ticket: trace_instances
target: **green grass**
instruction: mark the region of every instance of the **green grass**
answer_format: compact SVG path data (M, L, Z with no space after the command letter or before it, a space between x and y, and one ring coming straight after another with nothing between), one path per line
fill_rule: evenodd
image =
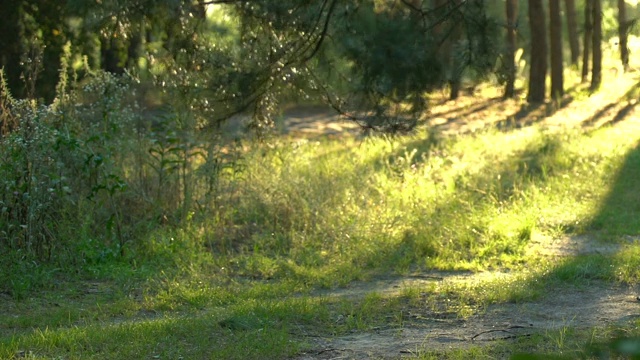
M546 297L554 287L586 285L594 281L630 284L640 281L640 249L624 246L618 253L572 257L560 261L527 255L526 248L535 235L561 236L587 233L605 243L616 243L639 233L640 130L622 132L612 126L588 132L578 129L552 131L534 126L505 132L489 130L467 135L439 137L425 130L409 137L299 141L279 140L267 145L252 145L245 154L243 171L224 180L227 192L220 197L216 212L194 212L181 227L156 229L137 239L124 259L89 249L92 255L58 267L12 258L17 267L2 268L0 279L7 287L0 306L0 358L10 358L21 352L34 359L219 358L287 358L308 346L306 336L332 336L370 330L381 325L402 327L405 309L431 303L433 310L464 318L496 303L532 301ZM373 291L356 298L321 296L322 292L386 275L430 271L472 271L499 270L508 275L477 283L445 283L388 295ZM418 352L418 358L498 357L518 352L559 353L570 357L578 354L591 336L568 328L509 343L440 352ZM607 340L609 330L595 330L597 341ZM629 335L637 336L637 327Z
M265 324L230 330L218 325L214 316L204 314L197 317L186 319L179 317L164 317L152 320L102 324L98 323L83 327L76 327L52 330L46 328L36 330L29 335L10 342L3 347L4 353L0 353L3 358L9 358L27 345L36 358L48 358L53 355L70 359L182 358L256 358L283 358L296 352L296 346L290 343L290 335L282 329L273 329Z
M439 359L484 359L507 358L515 360L538 360L549 359L553 360L576 359L636 359L640 354L640 340L637 328L628 330L609 327L599 327L587 330L575 328L567 325L551 330L525 337L521 337L514 340L502 340L494 341L489 344L474 345L457 349L445 350L432 350L426 349L417 351L415 358L424 360Z

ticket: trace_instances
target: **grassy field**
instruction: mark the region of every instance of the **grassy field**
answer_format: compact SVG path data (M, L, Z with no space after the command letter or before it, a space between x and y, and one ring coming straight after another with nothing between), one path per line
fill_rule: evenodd
M405 137L356 137L305 139L278 138L264 144L246 144L242 156L221 183L215 213L191 213L180 226L157 227L136 240L137 257L118 257L89 248L66 266L16 261L0 269L7 291L0 294L0 359L248 359L329 358L340 349L320 346L321 341L390 329L397 332L412 328L420 318L409 315L420 310L453 322L490 314L491 308L544 301L568 289L604 291L635 286L640 278L640 147L640 126L633 109L638 95L632 91L610 103L626 110L619 119L607 123L604 111L600 122L592 121L600 109L588 97L573 93L575 109L592 106L591 117L582 118L569 107L544 116L567 116L567 126L555 126L523 116L505 122L511 126L486 126L478 131L447 135L433 127ZM483 343L467 341L455 346L432 348L427 345L397 353L395 357L468 359L517 357L519 353L598 358L630 347L605 345L612 339L640 337L638 312L626 321L593 326L566 325ZM540 239L582 238L613 251L580 251L580 242L574 255L549 256L530 249ZM382 279L436 279L413 283L390 292L375 286ZM357 284L374 284L347 296L339 295ZM367 356L353 353L354 358L390 357L374 351ZM488 274L477 281L463 280L479 274ZM458 275L462 280L440 281Z

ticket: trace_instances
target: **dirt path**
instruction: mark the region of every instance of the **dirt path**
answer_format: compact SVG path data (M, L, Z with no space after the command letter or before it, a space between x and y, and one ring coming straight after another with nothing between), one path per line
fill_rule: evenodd
M369 359L374 358L389 359L412 356L421 351L464 347L466 346L487 344L496 339L511 339L560 329L564 327L583 328L628 322L640 317L640 305L635 299L634 294L630 289L620 288L606 288L602 285L595 285L588 288L558 290L554 295L541 301L516 304L506 304L492 305L482 313L466 318L458 318L454 315L432 313L428 311L408 313L402 327L381 328L337 337L311 340L314 348L297 359ZM408 286L405 278L401 283Z
M455 312L436 311L426 297L424 308L411 307L403 312L403 325L376 328L366 331L359 331L343 336L320 338L314 337L307 340L313 348L295 359L390 359L413 356L426 349L431 350L458 348L474 345L490 344L493 340L510 339L556 331L566 327L581 329L624 323L640 318L640 302L636 298L636 289L594 281L587 287L570 286L554 289L540 300L517 303L506 303L491 305L484 309L476 309L472 315L465 318L457 316ZM407 289L433 288L433 284L445 286L449 283L477 283L502 277L516 276L515 274L488 272L473 274L451 274L434 272L401 277L392 277L366 282L354 282L347 288L334 290L321 296L343 297L358 300L373 292L382 296L397 296ZM601 243L587 236L555 239L540 237L532 241L529 250L543 256L561 257L591 254L613 254L622 246L640 246L640 240L629 238L627 244L614 245Z

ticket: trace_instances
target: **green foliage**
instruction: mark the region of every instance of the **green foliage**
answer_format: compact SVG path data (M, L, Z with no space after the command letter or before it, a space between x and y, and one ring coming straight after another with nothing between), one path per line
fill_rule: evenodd
M8 257L22 261L45 260L75 266L107 264L116 261L174 261L174 267L187 271L188 258L195 256L205 263L209 252L221 256L217 263L238 275L254 279L277 280L288 279L325 286L343 284L384 268L403 272L416 265L444 269L483 269L497 267L516 267L526 261L526 245L540 232L582 231L589 216L607 214L608 205L600 212L594 207L623 153L631 146L628 139L604 148L605 130L584 137L577 131L546 132L533 128L509 135L496 131L486 131L471 137L440 139L427 132L408 139L369 139L362 143L350 138L341 142L273 142L266 148L256 144L240 148L215 134L200 130L209 109L198 110L199 99L184 88L180 75L164 87L167 104L148 116L128 97L137 87L131 80L97 72L82 83L64 79L59 87L61 96L50 106L18 101L6 95L4 101L11 106L10 115L25 119L21 127L2 138L3 180L2 241L8 254L18 251L24 255ZM176 226L180 231L163 234L163 226ZM629 281L638 275L624 272L617 277ZM630 232L629 227L618 230L620 235ZM635 158L633 151L626 162L632 164Z
M44 108L37 106L33 101L10 101L11 113L7 116L19 119L20 123L18 129L3 137L0 169L2 181L2 207L0 224L2 224L2 243L9 249L24 248L27 252L47 257L54 243L50 231L55 226L55 220L66 195L65 178L59 176L61 165L52 160L51 155L55 142L55 134L44 123L52 120L50 113Z
M373 3L360 6L353 14L343 20L341 31L350 36L340 36L342 50L347 60L352 64L350 78L356 80L356 91L367 96L370 103L379 106L384 106L383 100L387 100L397 106L405 102L416 105L415 112L422 110L425 104L421 102L421 94L442 83L442 65L438 60L436 54L437 45L432 34L424 28L419 18L408 16L401 12L377 12ZM384 109L376 110L379 114L384 114Z
M2 189L0 201L0 243L7 260L23 262L40 261L78 266L108 262L126 257L135 258L136 251L143 251L147 246L138 240L157 224L182 223L214 205L226 188L220 177L223 173L234 175L234 164L238 159L232 145L214 141L218 135L195 132L198 126L197 113L189 115L184 107L194 107L182 97L174 97L176 106L166 110L151 122L147 121L135 98L135 84L131 79L102 72L92 73L81 82L69 77L70 70L65 59L58 87L59 94L50 106L35 101L14 99L5 85L0 90L3 107L3 124L7 125L0 141L0 174ZM18 286L12 286L11 293L19 294ZM204 136L210 137L206 143L202 142Z
M238 113L253 112L253 126L259 130L273 126L273 118L279 111L278 103L293 99L310 99L328 102L340 111L371 110L374 116L361 119L368 126L389 131L401 131L413 128L420 113L425 107L424 94L465 73L475 80L491 71L496 61L495 40L498 30L495 21L487 16L483 1L476 1L439 9L419 9L383 1L337 1L307 2L262 0L248 3L239 1L223 5L175 1L105 1L98 5L84 1L72 1L54 6L39 4L17 14L17 24L40 36L20 38L9 58L24 57L23 64L39 65L39 70L30 72L31 85L37 79L46 85L46 101L54 99L55 78L46 67L46 78L37 77L44 69L26 49L40 49L41 59L58 64L65 59L78 70L84 62L87 71L99 69L116 74L131 73L146 84L150 82L170 88L179 87L183 95L189 94L200 109L208 108L209 115L200 119L212 127ZM436 32L443 22L456 27L456 32L465 34L453 40L447 39L453 27ZM441 54L444 41L455 42L452 56ZM17 69L10 67L11 88L16 90ZM37 99L39 87L31 86L25 94ZM63 26L55 27L54 22L65 18ZM65 49L65 44L71 44L71 50Z

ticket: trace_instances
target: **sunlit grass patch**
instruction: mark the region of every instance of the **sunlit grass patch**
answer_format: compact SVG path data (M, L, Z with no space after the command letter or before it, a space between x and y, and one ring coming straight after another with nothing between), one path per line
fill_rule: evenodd
M28 351L35 358L52 358L62 357L72 359L78 359L173 358L203 358L256 359L285 357L296 352L296 345L292 344L286 330L273 328L266 322L254 327L238 327L231 329L220 325L215 317L205 315L196 317L170 317L119 323L99 324L79 327L55 329L39 329L28 335L17 336L3 344L1 358L10 358L21 351Z
M620 134L614 129L601 129L586 136L577 129L552 132L536 127L505 133L489 130L477 134L443 139L433 143L429 133L421 133L409 138L374 138L361 141L349 138L341 142L332 141L276 144L271 152L255 152L256 161L248 161L246 192L234 214L236 223L251 225L252 230L235 247L245 250L238 270L256 278L276 279L302 273L326 284L321 273L336 268L352 269L350 263L363 270L391 268L401 272L415 265L444 269L481 269L518 265L525 261L524 250L535 231L554 234L583 231L596 211L619 159L631 146L629 134Z
M305 340L304 335L333 336L385 326L403 328L417 308L441 316L466 319L496 304L532 302L552 296L549 289L570 287L583 288L595 283L635 284L640 278L640 253L633 239L638 235L636 179L640 178L638 147L640 129L621 130L613 126L588 131L581 129L550 129L534 126L518 129L487 129L471 134L438 137L425 130L407 137L322 139L318 141L277 140L270 144L248 146L238 176L219 179L229 191L216 197L214 210L193 211L179 226L158 226L127 244L128 254L118 256L117 247L105 248L82 233L76 244L83 253L65 268L53 269L26 260L18 267L3 270L0 279L11 286L7 297L21 308L4 310L0 317L0 357L28 350L36 357L93 358L164 357L179 358L279 358L292 356ZM367 280L382 276L435 272L464 270L479 276L472 280L443 281L390 294L372 290L353 297L324 297L316 293L349 287L355 280ZM546 255L531 251L533 241L540 238L555 239L585 233L606 245L619 246L612 252ZM449 352L418 352L419 356L460 358L503 356L510 344ZM573 351L574 346L558 345L563 335L555 330L535 341L522 340L517 350ZM55 294L40 293L40 302L29 299L35 288ZM79 270L77 283L64 273ZM538 346L545 341L557 344L549 347Z
M636 241L634 244L624 247L617 253L613 256L612 267L613 276L616 280L627 284L634 285L640 283L640 247Z

